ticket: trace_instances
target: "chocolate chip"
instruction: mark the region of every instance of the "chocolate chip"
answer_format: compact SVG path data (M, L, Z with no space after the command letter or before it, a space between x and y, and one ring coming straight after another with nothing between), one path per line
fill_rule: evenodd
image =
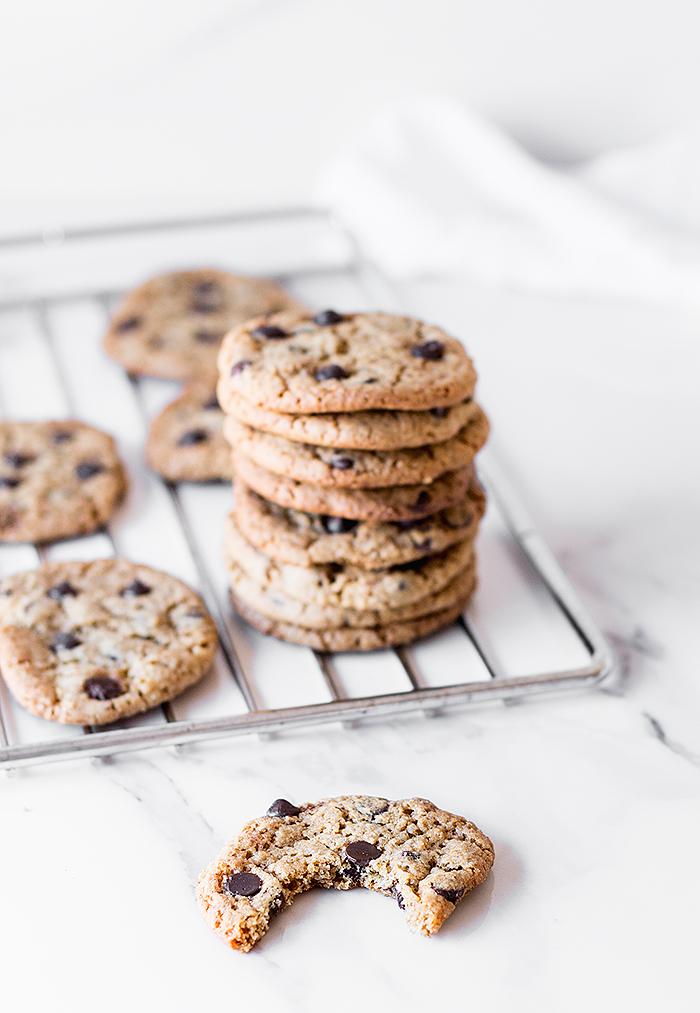
M217 283L212 280L204 280L196 283L193 287L193 292L196 297L205 297L216 291L217 287Z
M276 799L270 806L267 811L266 815L270 816L287 817L298 816L301 810L285 799Z
M421 857L419 854L413 851L409 850L403 850L401 853L402 856L407 858L411 860L417 860Z
M80 645L83 642L71 632L57 633L52 640L50 646L52 651L55 653L60 650L70 650Z
M190 618L197 619L201 619L205 618L204 612L198 609L191 609L185 613L185 617Z
M207 410L218 410L220 407L216 394L213 394L207 401L202 404L202 409Z
M201 313L215 313L219 308L218 303L211 303L207 301L199 300L194 300L190 309L194 312Z
M274 325L262 325L255 328L251 333L252 337L259 338L263 338L267 340L277 340L289 337L289 332L278 326Z
M83 684L83 690L91 699L103 701L113 699L124 694L126 691L119 681L107 675L99 675L87 678Z
M319 327L330 326L342 322L345 318L343 315L338 313L332 309L327 309L320 312L313 318L313 322Z
M115 330L119 333L124 333L134 329L140 325L142 321L142 318L138 316L130 316L122 319L115 324Z
M101 463L93 461L85 461L78 464L75 470L77 477L82 480L86 480L100 473L104 472L105 468Z
M212 281L203 281L193 286L193 299L191 308L194 312L207 313L215 312L221 307L221 297L216 283Z
M437 408L430 409L430 414L434 417L440 419L446 418L448 415L450 410L449 407L439 407Z
M436 361L442 359L445 351L444 346L440 341L430 341L412 346L411 351L411 356L425 360Z
M395 899L400 910L405 910L405 903L402 895L397 885L395 885L392 892Z
M209 434L207 430L201 429L194 429L188 431L181 435L177 442L177 446L189 446L199 444L205 442L209 439Z
M4 476L0 476L0 488L15 488L21 484L21 479L17 478Z
M223 885L227 892L234 896L252 897L259 893L263 885L262 880L256 874L242 872L233 874L225 879Z
M415 508L421 508L428 505L431 499L430 495L426 490L422 490L419 494L416 500L415 504Z
M331 468L338 470L351 470L354 466L354 460L350 457L339 455L334 455L331 457L330 464Z
M219 342L222 336L219 332L213 332L201 330L195 332L194 335L195 340L203 344L213 344Z
M78 595L78 591L67 581L63 581L51 587L47 592L47 596L53 600L59 601L67 597L75 597Z
M426 522L425 518L418 518L420 519L403 520L394 522L394 524L400 531L406 531L424 525Z
M16 452L5 453L4 458L5 462L10 466L16 468L20 468L35 460L34 456L26 455Z
M121 597L127 598L144 596L150 594L152 590L152 588L137 578L135 578L130 584L126 586L119 592Z
M230 372L231 376L237 375L252 364L251 360L243 359L245 360L240 360L233 365Z
M464 889L460 888L454 889L446 889L433 887L435 893L454 904L464 895Z
M74 435L73 432L66 430L56 430L52 435L52 441L56 446L72 440Z
M357 527L358 521L339 517L323 516L321 519L322 526L329 534L338 534L347 533Z
M347 378L349 375L339 364L330 364L318 368L314 375L316 380L321 381L332 379L338 379L338 380Z
M361 867L365 867L373 860L377 858L381 855L381 850L371 843L364 841L357 841L351 843L346 846L345 851L346 855L354 865Z
M421 558L413 560L407 562L395 565L394 569L397 571L420 572L429 560L426 558Z

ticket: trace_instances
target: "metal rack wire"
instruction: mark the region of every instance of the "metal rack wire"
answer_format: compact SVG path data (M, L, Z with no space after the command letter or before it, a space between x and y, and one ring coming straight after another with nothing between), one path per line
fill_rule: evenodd
M149 476L148 481L160 483L159 510L169 511L178 527L193 578L218 625L221 649L217 669L239 689L243 707L230 707L230 697L210 694L215 713L188 715L187 703L163 704L158 721L128 721L109 728L61 729L61 734L46 738L46 724L35 718L23 718L22 733L15 733L14 706L7 692L0 692L0 769L82 756L100 756L124 751L333 722L391 718L414 712L431 712L488 700L519 699L543 692L592 685L610 672L613 662L607 645L493 458L479 471L520 562L527 569L529 589L548 598L552 620L562 624L577 643L576 663L511 675L503 669L492 640L481 632L469 609L453 628L450 652L469 649L464 666L466 678L430 686L411 648L381 653L392 657L406 683L400 690L357 695L344 690L339 657L280 644L288 659L312 658L322 685L324 699L269 707L251 672L250 651L260 640L257 634L243 634L228 610L224 582L202 550L202 533L180 487ZM370 301L379 294L382 306L396 305L396 295L348 234L324 212L312 208L224 216L78 230L48 237L39 235L0 239L0 272L4 257L36 249L40 263L50 249L49 262L74 244L107 244L147 237L187 238L195 230L232 236L242 229L283 226L325 229L322 249L288 269L272 264L269 272L293 287L306 277L325 278L325 293L332 294L349 281ZM104 286L102 276L94 287L81 275L66 275L64 288L43 290L45 265L41 265L36 287L0 300L0 325L17 311L33 330L36 355L41 356L59 391L66 414L82 414L74 395L76 380L67 376L53 319L57 307L80 304L94 314L97 330L102 329L123 284L120 272L115 286ZM74 558L85 558L85 547L100 554L122 554L122 537L130 522L127 517L118 531L112 524L95 539L71 543ZM128 389L142 429L142 443L151 415L149 381L128 377ZM51 556L51 547L36 545L18 560L22 568ZM441 634L435 635L429 649L439 661ZM480 677L471 679L468 670L478 662ZM11 327L0 343L16 340ZM120 418L115 416L112 431L120 435ZM163 257L160 253L150 268L159 268ZM243 644L247 658L242 658L242 636L252 637ZM91 383L87 370L78 383ZM7 547L0 547L0 570ZM328 238L338 242L328 253ZM203 488L197 496L216 495Z

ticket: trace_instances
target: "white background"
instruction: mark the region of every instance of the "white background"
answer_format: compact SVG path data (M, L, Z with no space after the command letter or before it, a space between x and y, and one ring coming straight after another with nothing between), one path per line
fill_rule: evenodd
M700 73L697 49L700 9L694 0L414 0L126 0L115 3L90 0L24 0L4 6L0 36L0 228L177 208L214 208L301 200L311 192L318 167L379 104L419 93L442 92L457 96L497 120L537 152L565 162L643 138L696 115Z

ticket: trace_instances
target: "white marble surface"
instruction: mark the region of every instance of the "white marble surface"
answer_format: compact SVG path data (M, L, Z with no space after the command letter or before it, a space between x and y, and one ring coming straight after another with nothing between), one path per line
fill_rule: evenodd
M698 467L700 320L636 307L541 301L426 282L405 293L410 306L464 333L481 369L483 398L494 417L494 438L547 538L620 655L620 677L594 692L513 706L498 705L438 718L413 718L367 728L329 728L276 738L245 740L22 771L0 780L0 1000L6 1010L186 1010L236 1007L291 1011L457 1008L536 1011L697 1009L695 926L700 902L697 857L700 840L700 733L699 729L700 471ZM354 791L394 796L421 794L474 819L494 840L498 859L491 879L464 902L440 935L428 941L408 935L394 904L365 892L308 894L278 920L264 942L248 956L231 953L204 926L193 902L192 884L198 870L240 824L280 795L301 799Z

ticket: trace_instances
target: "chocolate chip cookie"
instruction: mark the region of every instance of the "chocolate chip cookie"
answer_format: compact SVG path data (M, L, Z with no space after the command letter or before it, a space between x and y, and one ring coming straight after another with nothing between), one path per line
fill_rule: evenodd
M326 447L366 450L397 450L443 442L455 436L480 410L470 398L451 407L434 408L426 411L402 411L374 410L342 413L306 414L291 414L272 411L258 407L236 393L226 385L221 385L227 399L222 406L226 413L258 431L272 434L294 442Z
M304 483L269 472L244 455L233 452L234 474L265 499L284 507L306 512L354 520L364 520L378 523L390 521L408 521L422 518L463 502L471 479L472 469L467 467L445 474L428 485L422 484L373 489L359 489L327 488Z
M426 598L442 589L471 563L473 547L470 541L458 543L442 553L384 570L368 570L337 564L322 566L300 567L272 560L248 543L235 526L233 519L228 517L224 541L225 560L244 570L258 586L268 592L277 592L305 603L361 611L401 607Z
M462 345L438 327L407 317L384 313L357 313L341 315L328 310L316 316L290 311L253 319L233 329L224 339L219 358L219 398L224 409L237 395L266 410L288 413L352 412L379 409L418 411L453 406L472 395L476 379L474 368Z
M199 596L175 577L122 559L104 559L90 562L53 563L0 580L0 667L5 683L22 706L37 716L64 723L100 725L146 710L171 699L202 678L211 665L217 645L216 629Z
M291 904L295 897L314 886L344 890L362 886L394 899L410 928L427 936L437 932L465 895L487 878L495 857L492 842L473 823L420 798L395 801L368 796L343 796L297 806L281 798L272 803L266 816L250 821L201 876L197 888L197 900L209 925L232 948L248 952L267 931L272 917Z
M117 454L113 437L77 420L42 422L0 422L0 542L41 542L77 536L97 530L108 521L122 498L126 485L125 473Z
M231 479L232 475L231 450L223 434L224 417L212 386L204 382L197 382L190 385L153 420L147 441L146 454L149 465L170 482L202 482Z
M430 484L445 473L455 471L470 464L487 439L489 428L485 414L478 407L473 418L454 436L446 442L401 450L380 451L319 447L292 442L281 437L257 431L230 416L225 420L224 435L238 455L244 455L269 472L305 483L328 488L376 488L423 484Z
M115 314L103 342L108 354L132 374L184 380L215 375L217 355L222 338L229 329L253 316L291 308L299 309L299 304L280 287L269 280L244 277L213 269L199 269L165 274L149 280L129 293Z
M381 524L373 524L341 517L306 513L281 507L264 499L250 489L239 479L234 490L233 516L237 527L246 540L270 558L299 566L335 563L351 564L366 569L381 569L419 559L430 553L441 552L457 542L474 537L485 508L485 494L477 479L473 476L464 502L425 518Z

